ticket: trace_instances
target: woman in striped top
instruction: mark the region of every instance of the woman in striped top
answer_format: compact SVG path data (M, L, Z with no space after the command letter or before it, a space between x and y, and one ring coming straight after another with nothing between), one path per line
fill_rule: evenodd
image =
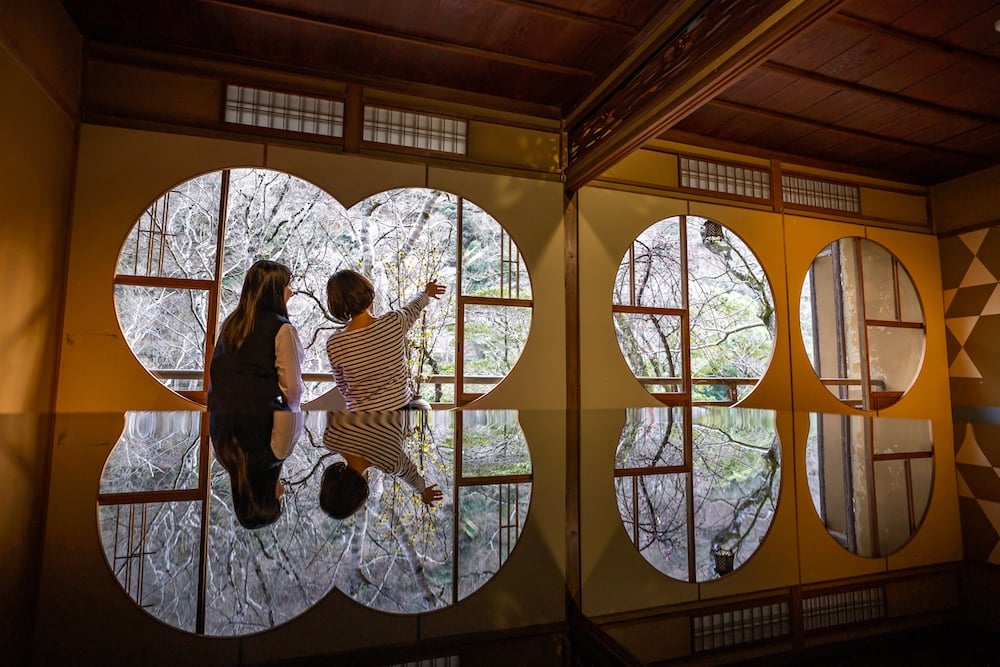
M349 411L397 410L406 406L415 398L406 360L406 334L431 298L439 298L446 288L433 280L427 283L423 291L402 308L376 317L371 312L375 288L367 278L351 270L342 270L332 275L327 284L328 305L332 319L346 326L329 337L326 349L336 384L343 395Z

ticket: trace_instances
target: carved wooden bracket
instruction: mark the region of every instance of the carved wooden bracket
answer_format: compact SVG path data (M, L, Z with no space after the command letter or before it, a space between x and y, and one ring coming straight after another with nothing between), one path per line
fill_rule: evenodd
M705 3L701 11L688 20L646 60L640 64L592 110L568 127L568 166L566 172L566 189L575 191L652 138L668 129L767 59L772 52L837 9L844 0L717 0Z

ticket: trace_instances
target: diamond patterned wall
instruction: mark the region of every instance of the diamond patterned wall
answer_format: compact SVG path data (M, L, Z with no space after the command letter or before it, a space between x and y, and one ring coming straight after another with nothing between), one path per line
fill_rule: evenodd
M1000 225L941 239L940 244L950 385L955 422L956 467L966 559L1000 564Z

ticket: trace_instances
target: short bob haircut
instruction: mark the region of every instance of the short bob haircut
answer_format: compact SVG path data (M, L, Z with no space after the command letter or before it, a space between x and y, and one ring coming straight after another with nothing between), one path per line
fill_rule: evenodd
M327 286L327 298L330 314L336 322L346 325L352 318L368 309L374 301L375 291L372 282L364 276L354 271L345 269L336 272L329 278Z
M362 474L349 467L342 461L338 461L326 469L322 478L319 503L321 508L329 515L336 519L344 519L354 514L363 506L369 495L369 484Z

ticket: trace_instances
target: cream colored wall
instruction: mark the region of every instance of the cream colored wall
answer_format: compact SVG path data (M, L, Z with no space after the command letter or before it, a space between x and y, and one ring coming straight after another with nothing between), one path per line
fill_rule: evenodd
M936 239L928 235L683 200L587 187L580 194L581 350L581 396L584 409L581 450L581 489L583 599L585 613L599 617L705 599L959 560L962 556L955 483L940 272ZM647 564L631 544L618 515L613 484L614 452L628 406L657 405L633 378L620 353L611 320L611 295L616 269L630 241L656 220L684 213L712 218L736 232L756 253L771 282L777 315L777 336L771 363L763 379L741 406L775 410L782 457L782 477L779 506L770 532L757 554L729 577L703 584L688 584L670 580ZM892 556L872 559L857 557L837 545L820 522L810 496L804 459L810 412L850 413L818 380L805 353L798 316L803 281L813 257L831 241L848 236L865 236L885 246L900 259L913 278L924 308L927 334L921 372L906 395L895 405L882 411L881 416L929 420L933 431L936 473L930 504L921 529L909 543Z
M51 418L65 271L64 260L69 231L68 216L71 193L80 64L80 40L58 3L44 0L32 3L0 3L0 88L5 98L0 110L0 257L7 283L3 299L4 315L0 320L0 365L5 375L0 387L0 589L0 653L13 664L26 663L35 603L51 434ZM52 43L37 40L42 28L62 39Z

